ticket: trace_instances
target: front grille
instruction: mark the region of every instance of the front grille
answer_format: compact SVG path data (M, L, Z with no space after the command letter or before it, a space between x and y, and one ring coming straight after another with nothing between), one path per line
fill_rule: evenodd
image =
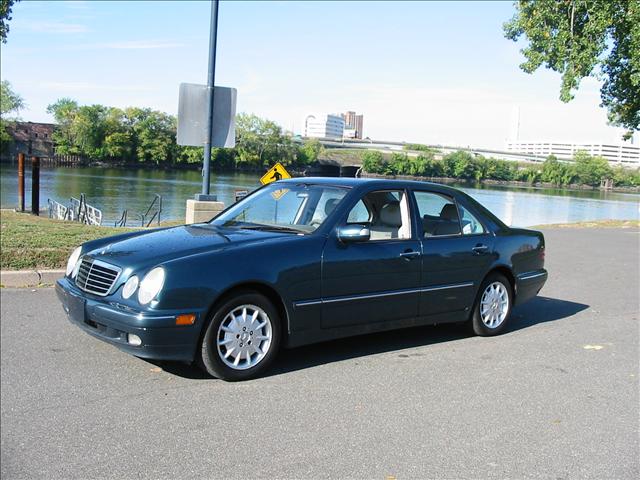
M107 296L122 271L120 268L101 261L88 257L83 257L75 281L76 285L81 289L87 292L102 296Z

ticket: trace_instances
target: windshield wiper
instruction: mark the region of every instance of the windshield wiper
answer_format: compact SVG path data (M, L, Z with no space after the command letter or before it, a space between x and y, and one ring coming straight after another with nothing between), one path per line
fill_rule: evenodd
M267 225L259 224L261 225L254 224L256 225L244 225L238 226L243 229L263 231L278 231L294 233L298 234L299 233L304 233L303 230L285 226L275 225Z

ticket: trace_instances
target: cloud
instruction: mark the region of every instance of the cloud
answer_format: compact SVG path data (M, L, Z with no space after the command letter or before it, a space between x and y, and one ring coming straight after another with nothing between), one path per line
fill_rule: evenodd
M31 22L27 23L24 23L19 26L32 32L55 34L76 34L89 32L89 28L85 25L76 23L54 22Z

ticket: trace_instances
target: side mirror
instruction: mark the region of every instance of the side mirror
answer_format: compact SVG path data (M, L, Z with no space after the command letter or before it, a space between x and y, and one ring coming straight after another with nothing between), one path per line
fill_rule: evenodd
M370 229L363 225L346 225L338 227L337 232L337 237L340 242L345 243L362 242L370 240Z

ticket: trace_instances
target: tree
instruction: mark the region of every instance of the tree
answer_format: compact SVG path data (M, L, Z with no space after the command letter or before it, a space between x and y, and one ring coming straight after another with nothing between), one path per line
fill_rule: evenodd
M281 127L271 120L263 119L253 114L246 114L242 113L236 116L236 162L260 168L271 165L277 161L283 161L283 163L289 163L293 160L294 148L290 138L283 136Z
M303 146L299 149L298 154L298 163L305 165L311 164L317 161L324 151L324 148L318 139L311 139L304 142Z
M166 162L171 163L175 161L177 152L176 139L177 121L175 117L162 112L152 110L148 108L143 109L137 108L129 108L124 111L127 118L127 122L131 127L134 137L134 144L137 160L141 162L152 162L158 164Z
M383 173L385 165L384 158L381 152L377 151L372 151L368 150L363 152L361 157L363 169L367 172L372 173Z
M606 159L596 156L593 157L583 151L579 151L574 155L576 177L579 183L584 185L599 186L602 180L612 177L613 172Z
M8 23L13 18L11 17L12 11L12 7L18 0L0 0L0 38L4 44L7 40L7 35L9 31L9 27Z
M49 105L46 111L53 116L57 124L57 127L52 134L52 138L56 146L56 153L63 155L78 154L75 141L72 135L71 127L79 108L77 102L69 98L62 98L54 103Z
M0 82L0 141L3 151L5 145L12 141L11 137L6 130L6 126L12 114L16 114L25 106L22 97L13 91L9 82L7 80Z
M527 60L519 66L524 72L533 73L542 65L562 75L560 98L563 102L571 101L583 77L592 76L603 80L601 91L601 106L607 108L610 121L629 130L624 136L628 138L640 126L640 0L541 0L533 1L521 0L515 3L516 12L512 19L504 24L504 33L507 38L515 41L524 36L529 43L521 50Z

